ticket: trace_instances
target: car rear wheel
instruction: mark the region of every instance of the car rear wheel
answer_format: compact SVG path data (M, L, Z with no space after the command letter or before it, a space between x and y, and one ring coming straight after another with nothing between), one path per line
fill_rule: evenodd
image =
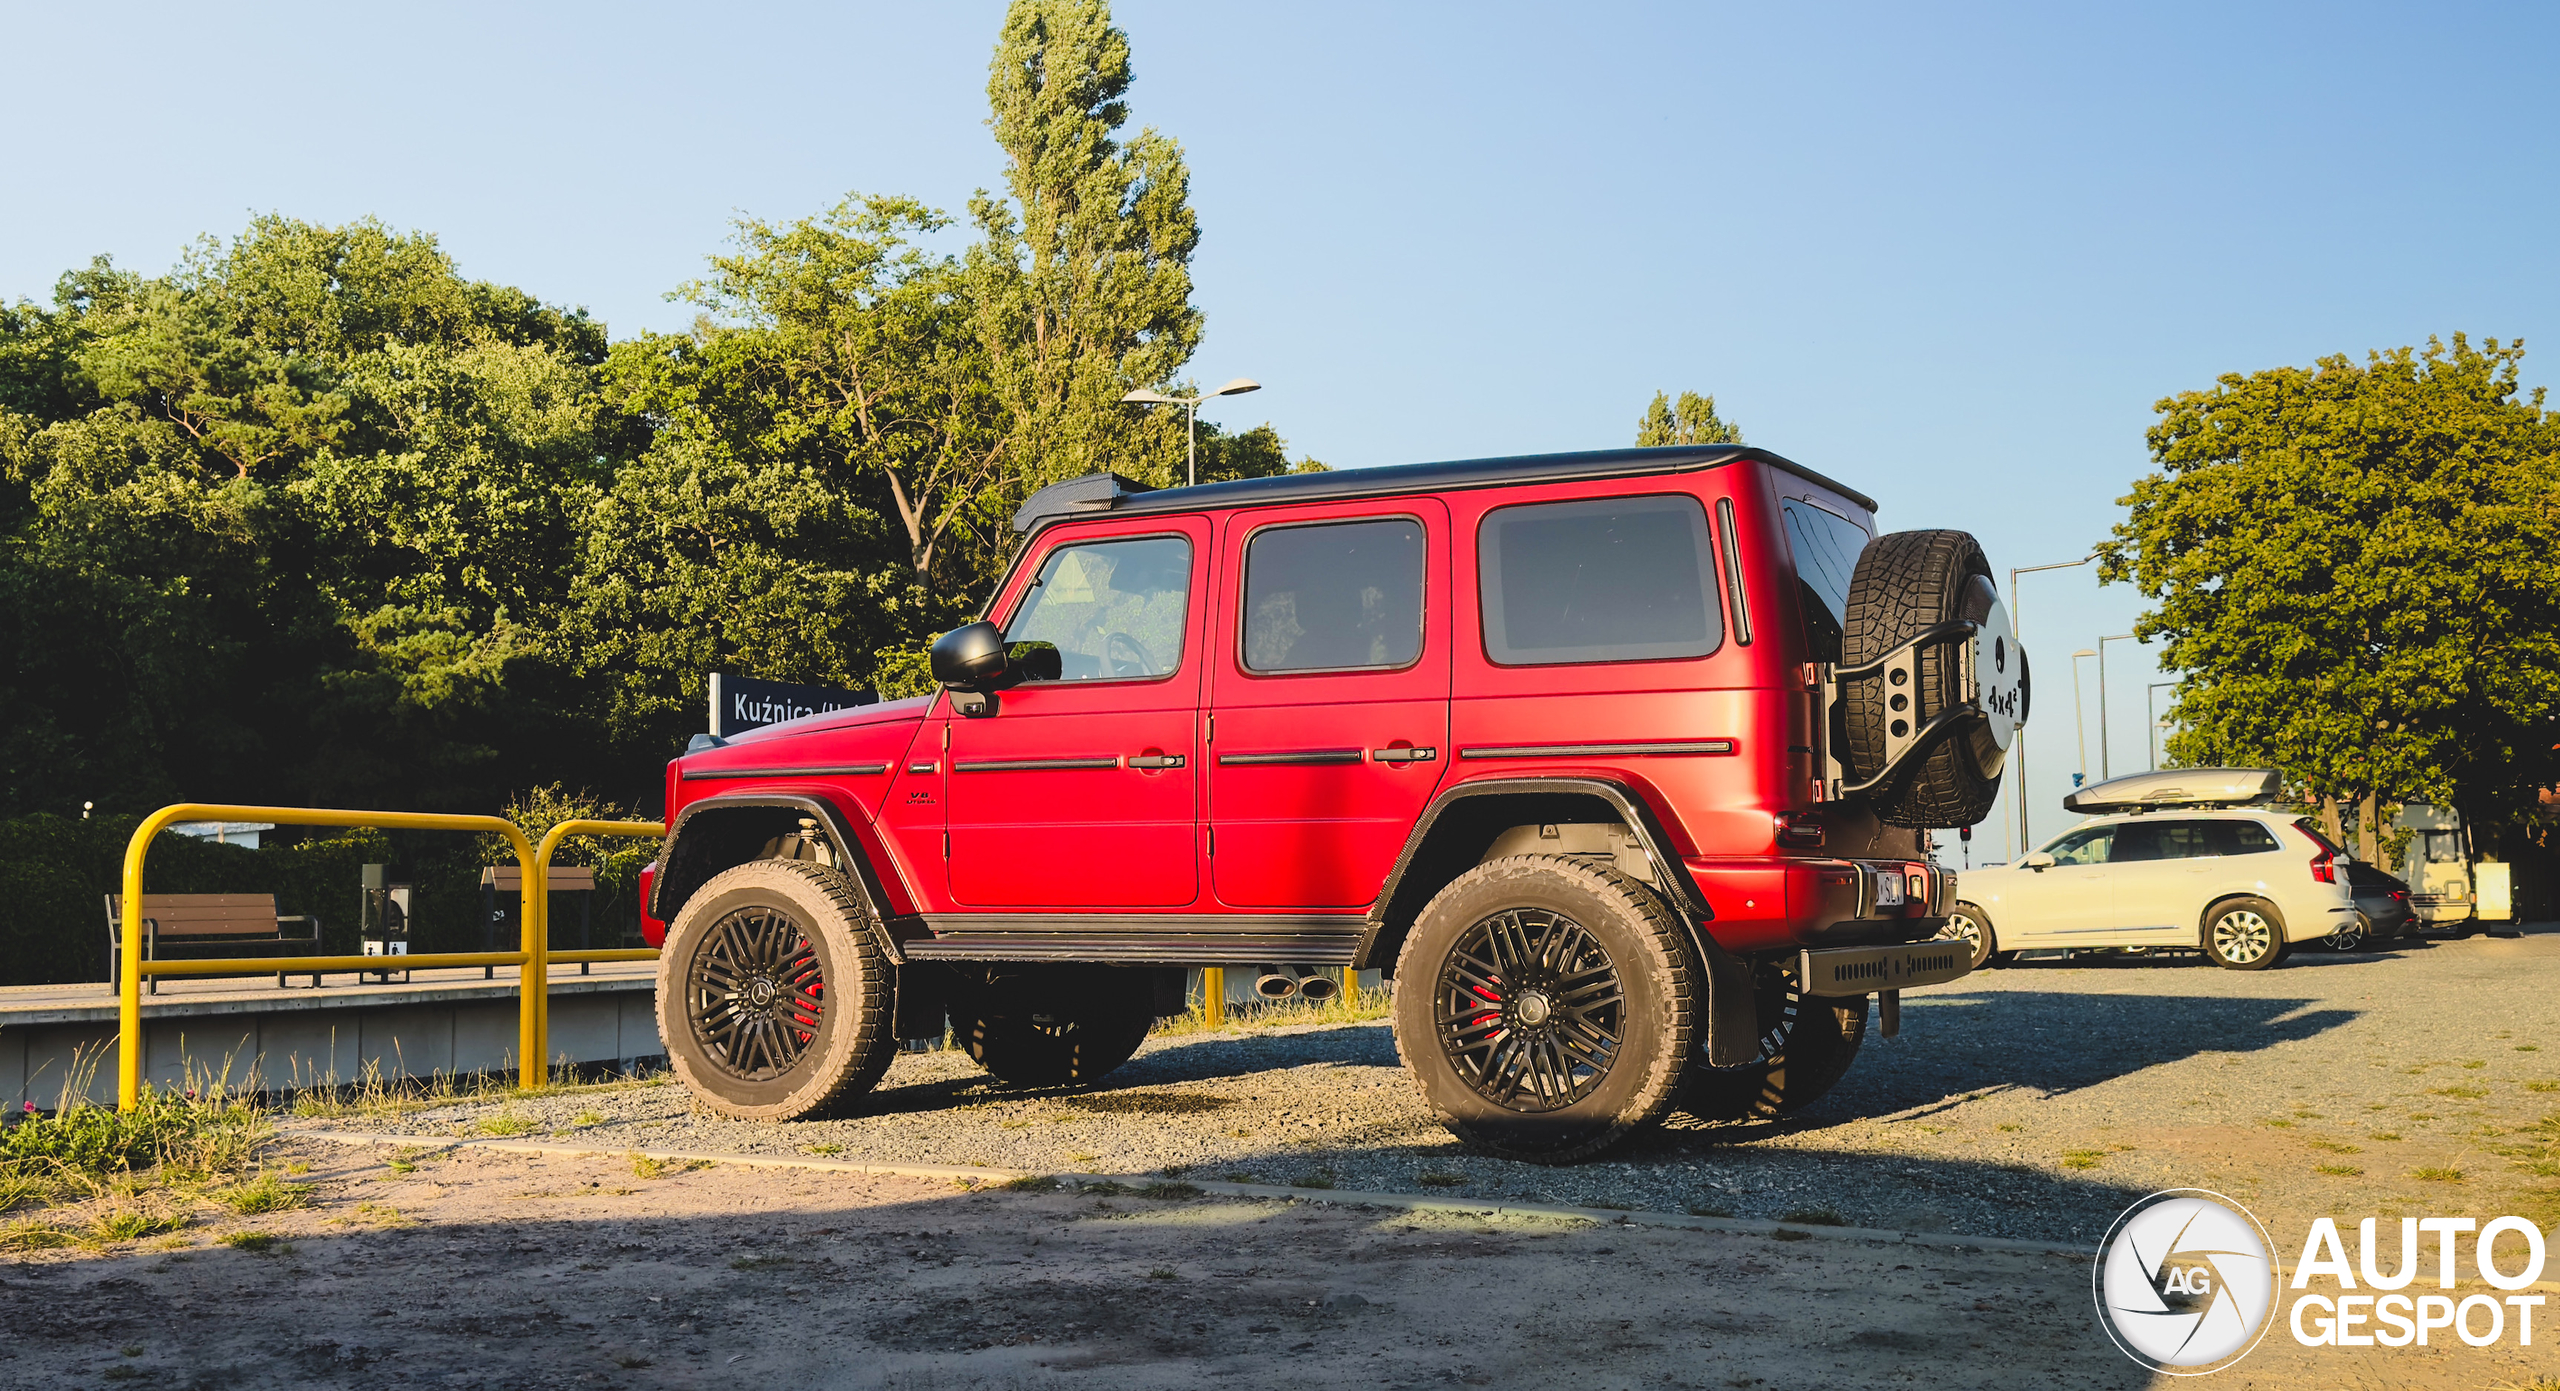
M1826 1095L1845 1074L1861 1047L1867 1024L1869 997L1805 996L1799 991L1791 974L1776 966L1763 966L1754 977L1761 1036L1761 1058L1736 1067L1715 1067L1700 1059L1692 1065L1680 1099L1681 1109L1702 1120L1731 1120L1792 1114Z
M871 935L850 884L833 869L807 861L757 860L723 871L690 897L671 925L659 960L657 1006L659 1031L679 1080L711 1110L732 1118L783 1121L832 1115L875 1086L894 1055L891 969Z
M2274 905L2262 899L2242 898L2219 904L2209 911L2202 932L2203 951L2216 965L2232 970L2260 970L2275 966L2286 953L2282 917Z
M1398 1051L1432 1111L1454 1133L1481 1152L1532 1163L1565 1163L1598 1153L1663 1113L1675 1094L1692 1045L1693 991L1700 977L1682 923L1648 887L1618 871L1561 855L1528 855L1493 860L1456 878L1426 905L1399 953L1393 1021Z
M2323 946L2330 951L2344 953L2356 951L2363 945L2368 935L2365 922L2360 914L2347 919L2321 939Z

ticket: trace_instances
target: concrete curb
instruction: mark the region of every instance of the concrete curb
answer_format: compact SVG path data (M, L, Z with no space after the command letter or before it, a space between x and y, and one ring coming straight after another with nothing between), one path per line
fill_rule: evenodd
M1443 1214L1534 1218L1772 1237L1782 1230L1800 1238L2092 1258L2092 1247L2018 1239L1799 1224L1749 1219L1527 1203L1507 1203L1412 1194L1333 1189L1309 1189L1140 1174L1063 1173L1048 1175L965 1166L871 1163L817 1158L534 1143L510 1140L279 1128L278 1135L360 1146L400 1146L434 1153L471 1149L550 1157L643 1156L651 1159L1001 1185L1028 1177L1054 1177L1063 1183L1116 1185L1137 1189L1153 1183L1184 1183L1208 1196L1265 1199Z

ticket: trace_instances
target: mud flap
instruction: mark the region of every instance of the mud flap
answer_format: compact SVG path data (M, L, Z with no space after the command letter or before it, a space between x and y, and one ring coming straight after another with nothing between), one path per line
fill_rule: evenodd
M1760 1061L1761 1047L1757 999L1750 967L1723 949L1701 923L1691 920L1691 935L1705 969L1707 987L1706 1059L1714 1067L1734 1067Z

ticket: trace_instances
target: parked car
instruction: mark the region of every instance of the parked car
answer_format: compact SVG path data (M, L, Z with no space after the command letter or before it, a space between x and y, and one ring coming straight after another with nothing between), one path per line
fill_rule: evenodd
M2263 969L2280 963L2293 943L2354 941L2364 927L2343 868L2351 858L2304 817L2265 806L2281 782L2275 770L2183 769L2132 775L2078 790L2064 800L2067 810L2103 813L2070 828L2012 865L1969 872L1944 933L1970 944L1977 965L2030 949L2124 947L2194 949L2230 969Z
M2409 883L2375 865L2351 860L2346 866L2350 889L2363 920L2364 936L2376 941L2396 938L2411 930L2418 922ZM2334 934L2328 944L2338 950L2352 950L2360 943L2354 939L2338 940Z
M1394 979L1394 1037L1431 1107L1454 1132L1487 1152L1552 1163L1596 1153L1676 1103L1710 1116L1793 1111L1826 1092L1851 1064L1876 1003L1891 1036L1901 989L1960 978L1970 961L1937 941L1954 880L1929 858L1923 828L1970 824L1987 812L2028 700L2027 672L1979 546L1961 531L1873 534L1873 502L1853 489L1756 447L1712 446L1511 458L1271 477L1157 491L1102 473L1040 491L1015 516L1023 545L985 613L933 644L938 693L697 741L666 773L669 834L643 894L660 958L659 1025L679 1077L709 1109L784 1120L845 1107L880 1079L899 1038L955 1036L997 1078L1028 1085L1090 1085L1133 1054L1155 1018L1184 1009L1187 967L1282 962L1379 968Z

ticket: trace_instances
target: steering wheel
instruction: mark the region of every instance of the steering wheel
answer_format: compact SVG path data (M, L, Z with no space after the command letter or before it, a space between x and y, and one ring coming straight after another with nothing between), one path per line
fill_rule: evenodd
M1140 677L1157 675L1163 670L1147 647L1130 633L1115 630L1105 635L1104 660L1112 675L1119 677Z

